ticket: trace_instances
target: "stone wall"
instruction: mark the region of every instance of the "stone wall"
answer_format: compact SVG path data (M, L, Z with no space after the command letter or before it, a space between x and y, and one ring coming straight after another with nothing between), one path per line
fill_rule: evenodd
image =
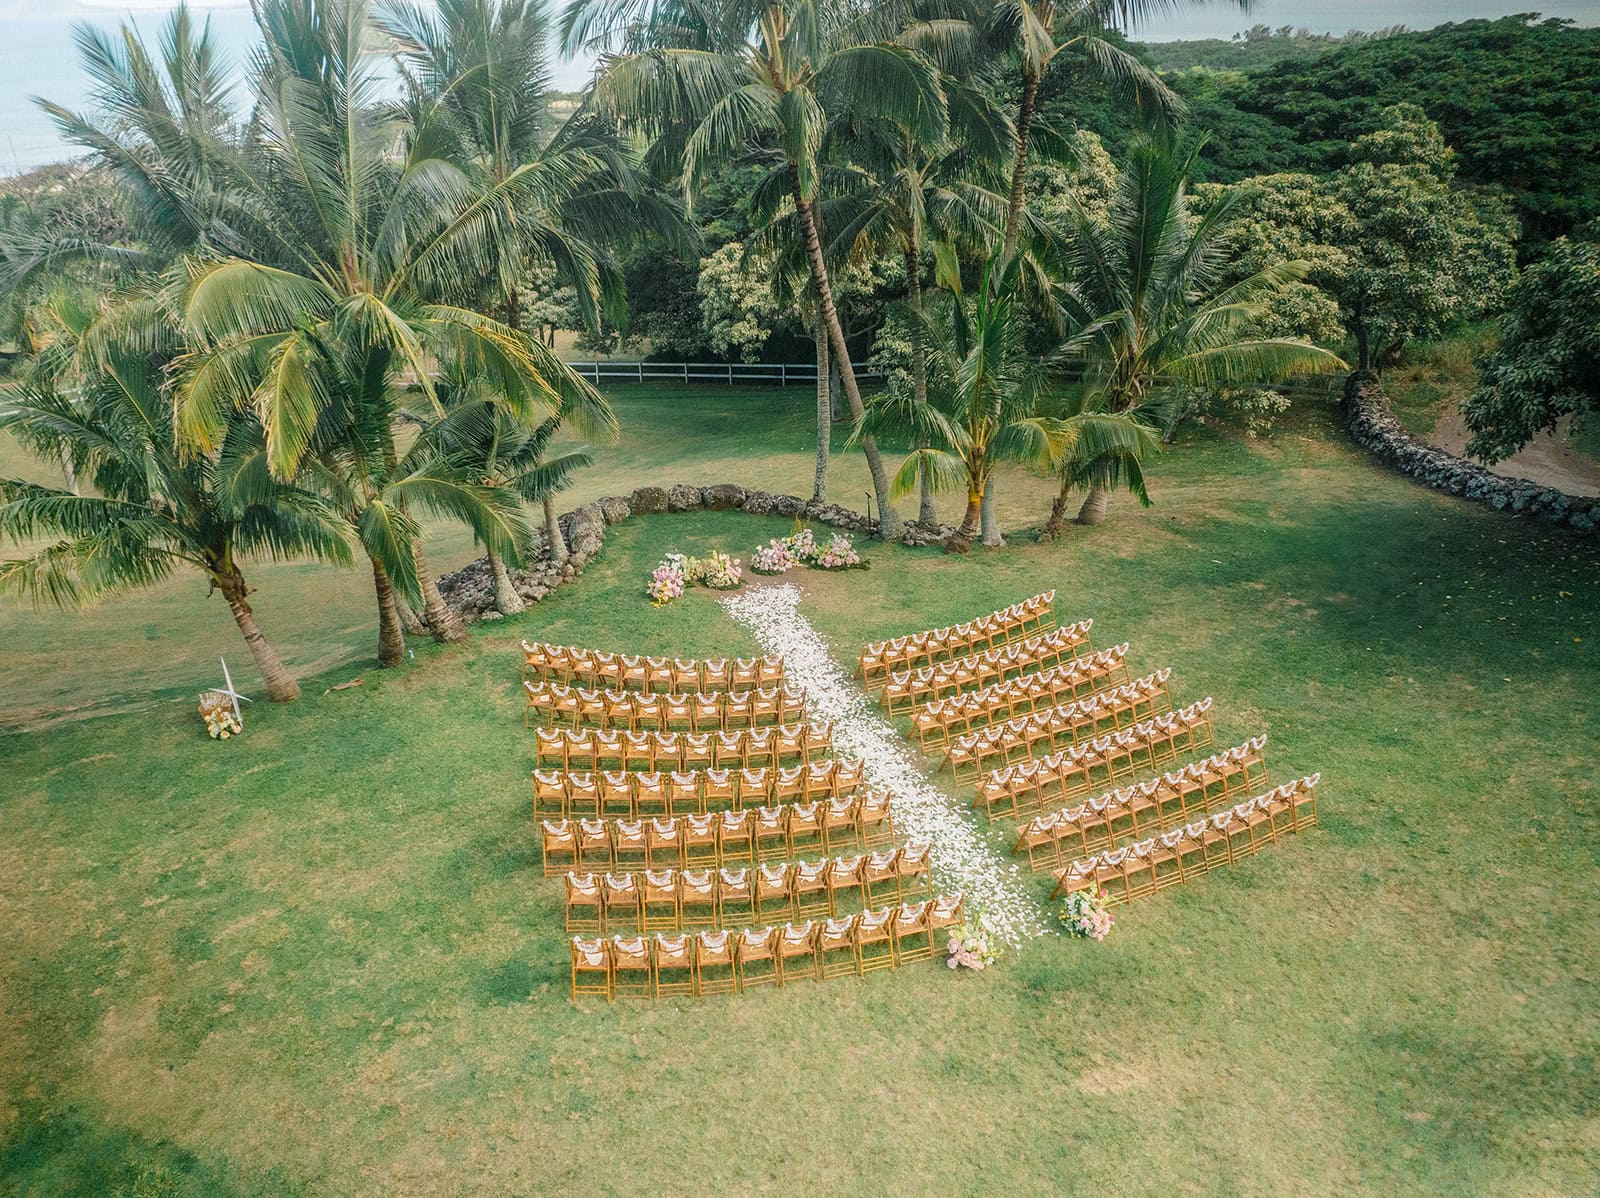
M1600 499L1574 496L1530 481L1499 475L1480 465L1418 440L1395 417L1375 375L1356 372L1347 378L1344 395L1352 438L1391 466L1429 486L1484 503L1508 513L1530 515L1550 524L1564 524L1584 532L1593 532L1600 524Z
M536 532L529 567L510 572L516 590L527 602L536 602L579 575L603 547L607 528L632 516L709 510L739 510L750 514L796 518L863 536L874 534L877 524L863 513L834 504L725 483L702 487L686 484L640 487L627 496L603 497L559 516L558 522L571 553L564 568L549 560L544 530ZM487 558L481 558L437 580L443 597L468 620L501 618L495 607L493 578ZM908 523L900 540L909 546L942 543L954 531L948 526L930 528Z

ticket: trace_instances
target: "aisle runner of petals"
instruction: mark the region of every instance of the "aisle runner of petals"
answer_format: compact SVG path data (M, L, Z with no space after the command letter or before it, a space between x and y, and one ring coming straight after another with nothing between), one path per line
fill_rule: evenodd
M1014 946L1044 932L1040 909L1018 881L1020 866L1004 861L985 845L961 813L957 802L926 781L897 731L875 713L866 696L834 661L825 642L798 609L800 592L791 584L758 588L720 600L733 619L752 629L764 653L784 656L786 683L804 688L812 718L833 721L835 750L840 756L862 758L868 784L892 793L895 827L908 839L926 841L933 845L933 869L938 890L961 890L969 907L982 911L1000 937Z

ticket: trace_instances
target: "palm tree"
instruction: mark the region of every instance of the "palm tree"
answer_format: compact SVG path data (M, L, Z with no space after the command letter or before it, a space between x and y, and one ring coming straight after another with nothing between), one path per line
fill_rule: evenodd
M549 114L548 20L538 0L441 0L427 8L397 3L387 8L381 22L400 44L402 69L418 138L437 138L446 156L485 187L496 188L518 175L517 197L490 212L490 232L499 247L483 291L490 303L503 308L508 326L523 330L524 283L534 266L543 266L555 284L572 286L585 319L597 329L603 316L620 325L625 315L623 278L613 255L643 231L652 230L668 243L687 243L690 234L677 205L660 195L623 145L594 113L583 108L556 127ZM596 391L588 388L572 391L562 416L588 435L616 436L616 418ZM552 558L564 564L567 551L548 489L541 500Z
M197 570L224 596L274 702L296 699L301 689L257 624L241 563L252 554L281 558L307 556L347 564L352 556L338 517L321 498L273 478L267 467L264 429L244 417L231 421L213 455L181 455L175 446L170 405L161 392L163 364L172 354L170 331L159 328L150 301L132 303L112 320L61 300L47 306L55 341L49 366L0 396L0 426L40 457L54 461L61 452L93 490L82 494L16 480L0 480L0 533L19 542L42 536L58 538L20 558L0 563L0 589L29 594L35 601L70 606L161 581L183 566Z
M902 124L922 142L937 143L946 129L944 99L938 71L924 55L890 39L896 31L890 9L845 8L809 0L643 0L572 0L564 17L566 48L604 46L625 31L623 52L607 59L595 84L595 102L678 153L686 196L694 197L712 167L767 145L780 165L800 231L818 303L852 417L861 420L862 400L835 302L815 211L822 171L821 149L829 121L847 114ZM897 536L900 523L874 436L860 439L880 506L880 536Z
M906 126L876 122L852 128L842 151L854 165L854 191L836 204L848 215L834 243L836 258L890 251L901 257L906 275L906 304L910 312L911 356L910 368L914 404L927 404L927 349L921 334L924 324L922 275L925 251L932 247L935 259L952 273L960 250L985 245L998 232L996 223L1006 200L983 185L1010 134L1010 124L980 90L947 80L945 86L953 122L952 135L934 146L923 146ZM923 470L919 484L919 523L937 525L931 477Z
M1148 140L1136 144L1119 178L1108 221L1098 221L1072 202L1068 251L1073 282L1062 291L1062 303L1077 329L1061 347L1060 356L1084 370L1084 406L1111 414L1135 412L1157 403L1166 389L1178 385L1220 386L1268 382L1290 374L1326 372L1346 368L1336 355L1302 340L1253 338L1251 331L1277 292L1305 275L1307 263L1285 261L1228 286L1220 285L1233 198L1227 195L1198 220L1189 213L1185 182L1201 146L1180 151L1163 142ZM1143 482L1127 462L1091 461L1062 474L1061 506L1069 486L1085 482L1089 491L1078 517L1080 523L1098 523L1105 515L1110 489L1122 475L1139 491Z
M192 262L181 304L189 351L179 360L174 395L177 438L196 452L215 449L237 412L258 413L273 475L291 479L309 457L319 461L318 486L338 498L373 563L384 665L396 662L392 586L421 604L434 637L454 641L467 635L459 617L445 605L422 554L406 506L414 501L469 523L484 540L510 546L516 521L452 461L431 462L398 453L394 437L400 385L412 385L442 415L434 380L438 362L462 360L495 389L505 409L531 428L571 404L592 403L592 389L534 338L468 307L477 281L492 275L503 242L493 232L500 213L534 187L534 172L524 166L485 186L437 153L438 146L379 105L378 82L364 49L370 28L365 0L263 0L256 11L265 39L253 71L255 116L246 153L251 190L229 197L223 211L230 228L243 231L236 251ZM397 161L392 150L404 142L409 151Z

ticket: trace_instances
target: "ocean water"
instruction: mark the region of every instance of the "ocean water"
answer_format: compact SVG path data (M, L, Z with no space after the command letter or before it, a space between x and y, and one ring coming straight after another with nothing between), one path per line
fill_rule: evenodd
M72 0L0 0L0 177L73 156L73 150L61 141L52 122L31 100L39 95L75 110L88 105L88 86L79 65L71 30L81 20L114 31L125 15L113 9L75 8ZM1587 25L1600 24L1600 0L1547 0L1518 7L1513 0L1410 0L1402 6L1388 0L1255 0L1247 16L1230 4L1215 2L1182 10L1129 30L1131 36L1145 40L1227 37L1253 24L1306 26L1316 32L1342 33L1352 29L1374 29L1401 23L1418 30L1449 21L1535 9L1548 17L1566 17ZM247 7L214 7L201 14L210 20L216 40L241 74L257 32ZM581 88L593 63L573 60L558 65L555 82L562 88ZM147 6L131 16L153 46L163 14Z

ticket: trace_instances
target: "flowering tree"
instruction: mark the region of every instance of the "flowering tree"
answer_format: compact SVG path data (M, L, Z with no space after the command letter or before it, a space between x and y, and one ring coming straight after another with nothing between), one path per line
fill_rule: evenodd
M747 257L744 243L732 240L701 260L696 290L700 300L702 327L711 348L719 354L728 355L736 352L742 361L756 361L780 312L771 282L772 264L760 256Z

